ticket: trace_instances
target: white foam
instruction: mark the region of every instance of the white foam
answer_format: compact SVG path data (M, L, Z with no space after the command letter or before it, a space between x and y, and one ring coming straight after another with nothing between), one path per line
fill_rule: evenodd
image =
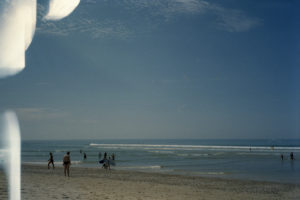
M22 162L22 164L36 165L47 165L48 162L44 161L45 162Z
M82 164L84 162L80 161L71 161L71 164L78 165L78 164Z
M163 150L176 150L179 148L162 147L156 148L158 147L155 148L151 147L153 148L146 147L142 149L149 150L158 150L156 149Z
M46 161L43 162L39 161L33 161L31 162L22 162L22 164L37 165L46 165L49 163ZM84 162L80 161L71 161L71 164L76 165L82 164ZM64 163L61 161L54 161L54 164L57 165L61 165Z
M166 154L173 154L176 152L170 151L150 151L148 152L153 153Z
M225 146L219 145L221 146L213 145L167 145L161 144L157 145L153 144L101 144L91 143L90 146L95 146L109 148L129 148L127 147L136 148L145 148L166 149L170 149L171 148L181 150L195 150L199 149L216 150L245 150L249 151L250 147L250 146ZM251 146L251 151L252 150L268 150L266 151L272 150L270 151L277 150L300 150L300 147L275 147L273 148L269 146Z
M81 0L50 0L49 5L49 10L47 14L44 18L47 20L59 20L65 17L66 17L73 12L74 9L79 5L80 1Z
M119 169L138 169L136 170L141 169L143 169L141 170L146 169L159 169L164 168L162 166L158 165L155 165L151 166L130 166L116 167Z

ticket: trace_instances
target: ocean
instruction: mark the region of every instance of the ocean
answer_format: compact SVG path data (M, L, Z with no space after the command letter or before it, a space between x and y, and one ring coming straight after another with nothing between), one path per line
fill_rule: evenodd
M101 168L99 161L99 151L103 156L105 151L109 156L114 153L116 158L115 164L112 168L120 170L134 170L139 171L178 174L193 176L202 176L265 181L271 181L300 184L300 140L139 140L135 140L73 140L68 141L64 140L58 141L22 141L22 163L33 163L47 166L47 162L49 158L49 152L53 152L54 160L56 165L61 165L63 156L67 151L71 152L72 167L90 167ZM291 162L290 157L290 152L293 152L295 159ZM285 159L281 160L280 154L283 154ZM84 152L87 156L87 159L83 159Z

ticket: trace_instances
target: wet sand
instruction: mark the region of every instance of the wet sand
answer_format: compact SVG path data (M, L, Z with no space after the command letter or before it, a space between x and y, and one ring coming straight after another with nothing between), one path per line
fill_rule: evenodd
M71 167L71 177L68 178L63 176L63 168L59 166L53 170L48 170L47 166L29 165L22 165L22 200L26 199L30 200L37 199L41 200L60 199L88 199L135 200L160 200L207 199L253 199L257 200L264 199L300 199L300 185L276 183L274 182L266 182L242 180L232 180L216 178L196 177L177 175L171 175L155 173L145 173L141 172L112 170L109 172L103 169ZM0 199L7 199L6 181L2 172L0 172Z

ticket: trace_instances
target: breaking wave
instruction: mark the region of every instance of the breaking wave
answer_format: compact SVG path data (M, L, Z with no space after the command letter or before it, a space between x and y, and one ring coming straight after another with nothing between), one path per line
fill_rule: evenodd
M295 147L291 147L275 146L276 147L268 146L227 146L207 145L165 145L161 144L157 145L153 144L102 144L90 143L90 146L105 148L137 148L148 149L175 150L245 150L249 151L250 149L253 150L269 151L278 150L299 150L300 152L300 148L299 146Z

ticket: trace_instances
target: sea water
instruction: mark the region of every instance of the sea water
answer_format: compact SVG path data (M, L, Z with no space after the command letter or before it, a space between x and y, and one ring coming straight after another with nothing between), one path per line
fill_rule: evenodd
M72 167L91 167L102 168L98 161L103 158L104 152L107 152L108 157L114 153L116 166L111 167L117 169L132 170L150 172L181 174L193 176L205 176L225 178L271 181L290 183L300 183L300 140L80 140L72 141L23 141L22 146L22 163L29 163L39 164L47 166L47 161L49 158L49 152L53 152L54 160L56 165L62 165L62 158L67 151L71 152ZM294 161L290 160L290 152L294 153ZM283 154L285 159L281 160L280 154ZM86 160L83 157L85 152L87 156ZM99 159L99 153L103 154Z

